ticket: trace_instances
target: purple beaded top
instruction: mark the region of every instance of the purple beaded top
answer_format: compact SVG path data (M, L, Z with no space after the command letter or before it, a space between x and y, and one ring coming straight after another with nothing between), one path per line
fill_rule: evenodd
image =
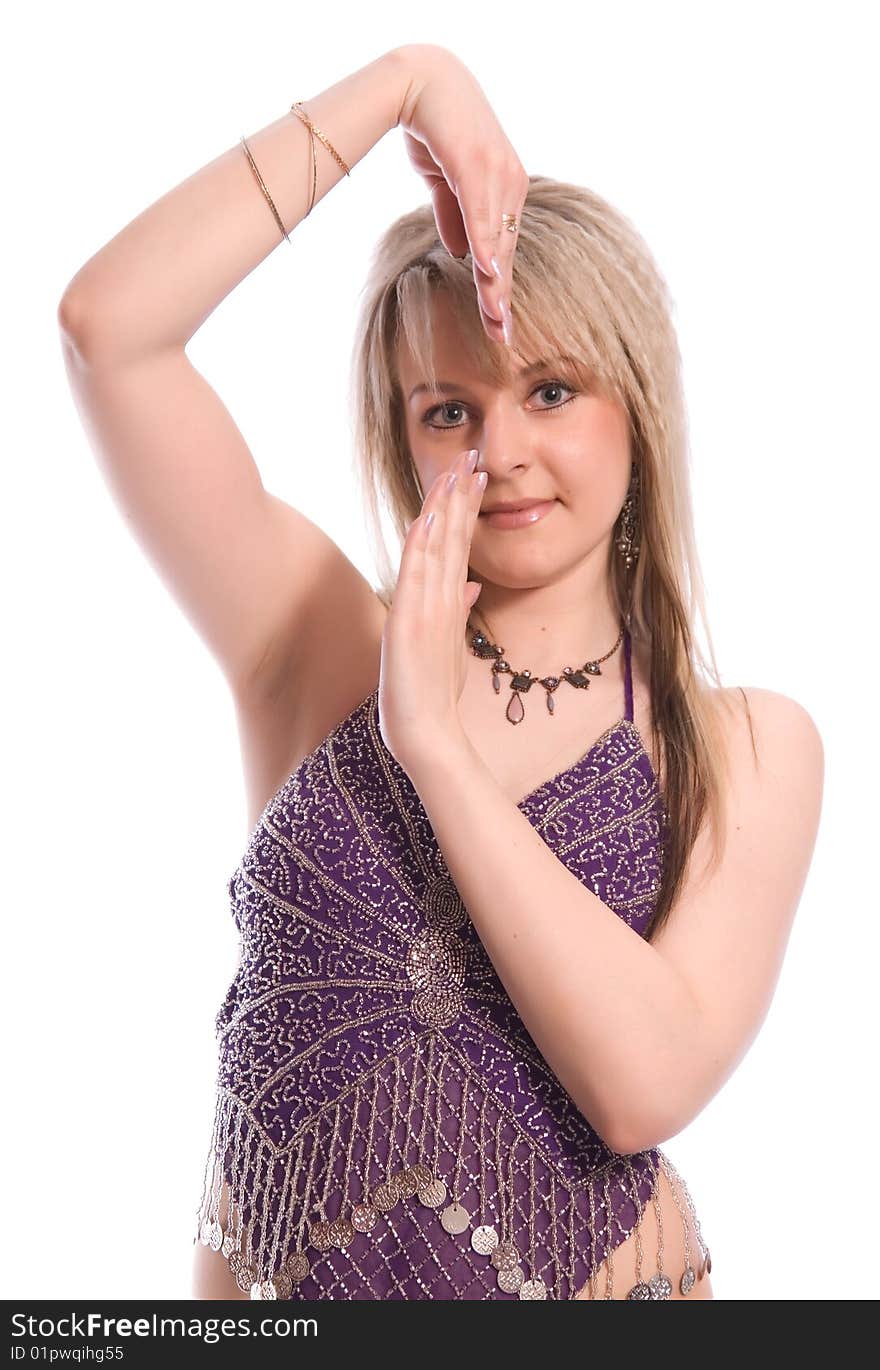
M240 1288L255 1298L332 1299L572 1298L608 1253L632 1231L655 1188L659 1151L621 1156L609 1150L545 1063L498 978L452 880L416 789L380 738L377 687L303 762L266 805L227 888L243 957L215 1021L219 1050L216 1113L197 1236L225 1254ZM639 936L645 935L659 892L666 813L655 771L633 721L631 641L625 630L625 713L580 759L536 788L517 806L560 860ZM228 1218L222 1222L221 1187L231 1196Z

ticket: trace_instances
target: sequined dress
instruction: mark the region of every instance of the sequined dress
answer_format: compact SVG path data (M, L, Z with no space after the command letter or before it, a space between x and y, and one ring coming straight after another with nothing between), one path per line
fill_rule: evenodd
M377 688L303 761L265 806L228 885L231 912L241 940L241 963L214 1021L219 1053L214 1124L194 1239L223 1252L240 1289L256 1299L567 1299L590 1283L591 1297L603 1297L595 1275L604 1258L638 1226L655 1194L661 1166L671 1183L685 1237L685 1268L668 1272L651 1256L627 1298L664 1298L693 1288L696 1266L709 1260L687 1187L660 1148L623 1156L610 1150L569 1097L539 1052L495 971L456 889L415 788L380 737ZM576 763L543 783L517 805L558 858L638 935L645 935L659 887L667 815L655 773L634 721L629 630L624 635L625 711ZM693 1216L701 1253L688 1246L687 1208ZM221 1183L231 1198L221 1225Z

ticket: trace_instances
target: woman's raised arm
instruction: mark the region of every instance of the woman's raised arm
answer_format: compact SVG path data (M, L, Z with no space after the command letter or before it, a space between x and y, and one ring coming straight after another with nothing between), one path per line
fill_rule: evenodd
M85 356L118 365L185 344L228 293L281 243L289 251L239 141L151 204L79 269L65 289L58 313L61 326ZM315 97L301 96L309 116L353 168L388 131L396 126L412 73L403 48L387 52ZM245 138L289 235L305 216L313 183L309 128L292 112L287 112L276 121ZM316 142L318 165L316 204L346 174L320 142Z
M225 405L185 354L186 343L225 296L284 240L241 144L237 143L145 209L79 269L64 292L58 314L69 381L83 422L108 484L141 545L219 663L237 695L285 682L287 696L309 654L309 625L317 602L347 605L347 622L337 624L340 636L354 627L369 645L381 629L381 606L365 580L330 538L304 515L265 490L253 457ZM510 269L512 243L496 244L486 205L518 212L529 183L475 79L450 51L432 44L395 48L314 97L300 91L307 114L352 169L387 131L401 125L410 157L431 188L443 237L461 255L471 245L486 329L501 338L499 297ZM290 111L246 141L288 235L306 215L312 193L311 131ZM346 173L317 138L317 203ZM496 279L489 260L495 249L505 265Z
M105 479L142 548L214 656L238 698L271 686L278 652L288 676L296 671L286 643L304 643L303 619L316 582L338 602L356 602L366 583L332 540L308 518L266 490L248 445L219 396L185 354L186 343L223 298L277 246L289 251L239 142L150 205L84 264L65 290L58 312L65 364L77 407ZM301 92L305 109L351 168L396 124L411 74L404 57L395 49L312 98ZM288 233L305 217L313 185L309 129L295 113L289 112L246 140ZM316 138L318 202L345 174Z

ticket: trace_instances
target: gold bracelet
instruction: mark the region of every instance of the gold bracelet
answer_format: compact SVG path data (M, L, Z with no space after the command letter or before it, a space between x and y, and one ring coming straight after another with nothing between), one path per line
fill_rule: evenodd
M312 187L306 217L310 214L315 202L317 186L317 158L315 144L315 136L319 137L346 175L350 175L349 168L339 154L326 137L314 124L300 101L296 101L291 106L291 110L309 127L312 162Z
M290 238L256 164L244 136L240 140L243 146L251 166L263 193L268 203L283 236L290 242Z
M317 157L316 152L314 127L306 116L305 119L309 129L309 140L312 168L312 183L308 206L305 217L308 217L314 206L316 198L317 180ZM291 109L296 112L295 107L291 105Z
M323 133L313 123L304 108L301 101L296 101L291 105L291 110L307 123L312 133L318 137L334 158L346 175L350 175L350 170L345 162Z
M323 133L313 123L298 100L291 106L291 110L307 124L310 134L310 144L312 160L312 188L306 218L310 214L315 202L317 182L317 158L314 140L316 135L329 151L346 175L350 175L350 170L342 158ZM240 140L255 176L283 236L290 243L290 238L243 135Z

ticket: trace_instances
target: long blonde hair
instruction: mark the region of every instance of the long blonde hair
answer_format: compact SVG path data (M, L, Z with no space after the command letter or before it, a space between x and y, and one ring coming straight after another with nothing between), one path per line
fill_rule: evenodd
M695 841L705 819L713 828L713 862L720 860L725 808L726 753L717 705L731 706L715 663L693 528L687 426L680 357L668 288L641 236L623 215L588 188L533 174L521 215L513 271L512 298L517 354L527 362L564 356L579 384L618 399L629 412L632 456L639 475L638 525L640 552L635 569L628 572L612 538L608 574L621 618L628 618L633 639L649 646L653 758L664 801L663 874L648 939L664 924L682 886ZM408 527L421 511L422 497L407 440L403 398L396 365L398 343L404 338L427 379L436 380L431 333L430 298L441 289L449 298L474 363L491 382L503 384L509 363L506 347L489 340L480 320L470 258L454 260L438 237L432 206L425 204L397 219L379 239L362 294L352 357L350 403L353 417L355 478L366 508L368 531L380 577L377 594L390 607L397 576L383 536L379 497L384 501L401 549ZM698 611L706 632L710 664L699 649L693 630ZM698 679L697 664L719 688L715 690Z

